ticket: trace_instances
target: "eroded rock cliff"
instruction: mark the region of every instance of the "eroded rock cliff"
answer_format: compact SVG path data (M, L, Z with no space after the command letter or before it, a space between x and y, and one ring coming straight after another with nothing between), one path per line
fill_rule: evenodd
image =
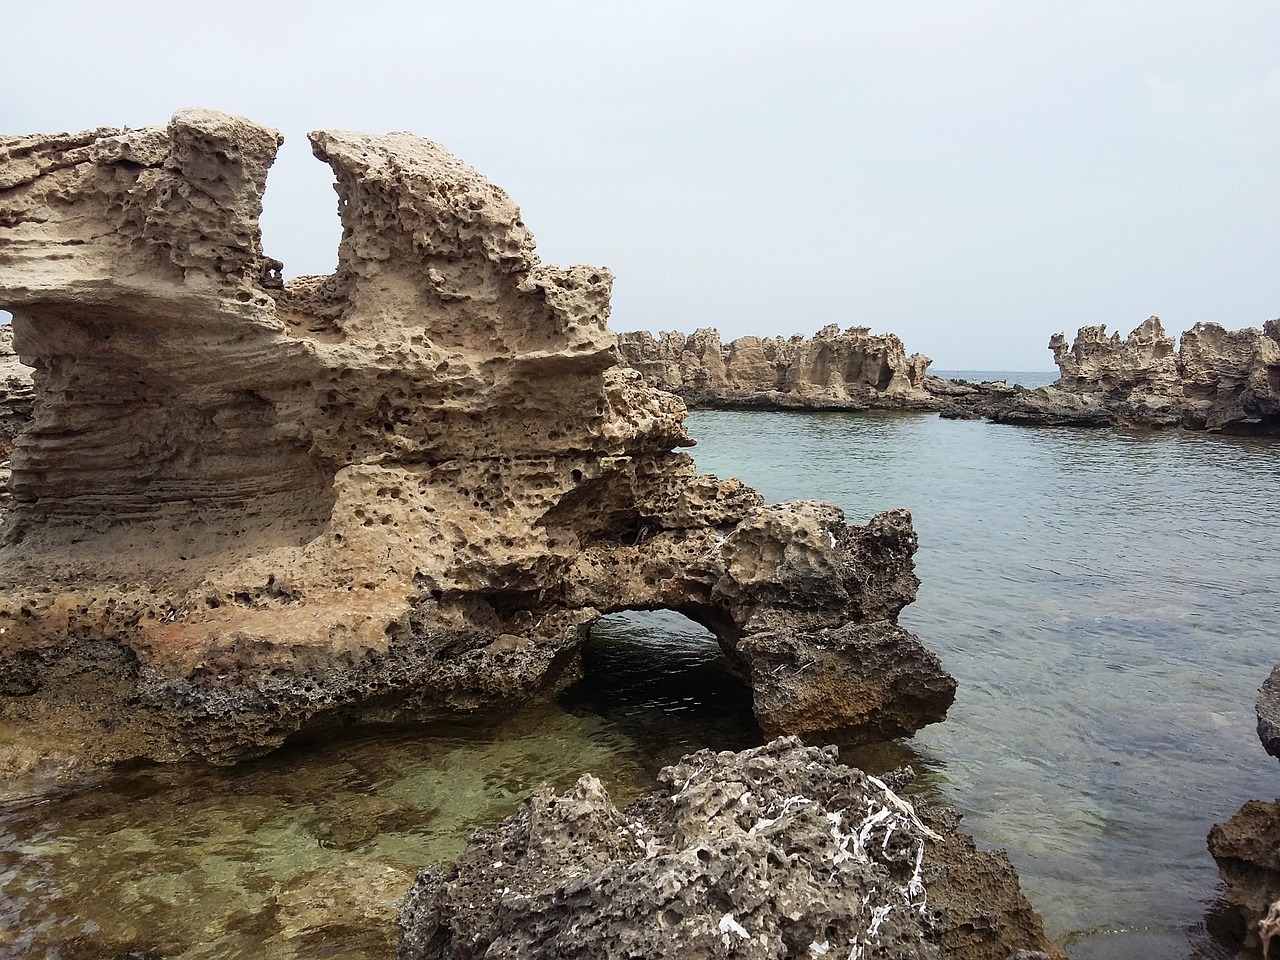
M905 510L852 526L830 505L771 505L737 481L695 476L681 403L621 364L607 324L611 275L599 267L545 267L512 199L437 144L406 134L312 133L313 151L334 170L343 232L335 274L282 282L282 264L263 255L258 224L265 179L281 140L275 131L226 114L187 109L163 127L0 139L0 306L13 311L15 351L34 371L34 414L12 450L11 502L0 535L0 713L71 741L95 758L201 756L225 761L271 748L305 727L509 705L567 683L589 624L613 609L673 608L709 626L752 687L758 720L769 734L857 726L870 736L904 734L945 715L955 685L933 656L895 622L914 594L915 535Z
M844 331L831 324L811 337L771 338L741 337L724 346L716 329L701 329L688 336L675 332L664 332L656 339L646 331L618 335L622 360L640 372L649 385L681 396L690 406L732 408L865 409L869 407L932 408L937 405L933 395L924 388L929 358L919 354L908 356L900 339L892 334L872 335L867 327L854 327Z
M637 957L854 957L1004 960L1022 950L1060 957L1020 890L1016 872L1001 852L978 852L971 839L958 832L955 816L916 810L885 782L838 763L834 748L805 747L791 738L739 753L701 751L660 772L658 791L619 811L596 778L585 776L565 795L540 788L505 822L477 834L452 868L430 867L421 872L401 907L399 960L439 960Z
M1152 316L1122 340L1118 333L1107 336L1104 326L1082 326L1070 348L1061 332L1053 335L1050 344L1061 378L1051 386L977 398L967 413L987 416L998 422L1032 425L1182 427L1233 433L1280 434L1280 322L1270 320L1262 330L1252 328L1230 331L1217 324L1199 323L1184 333L1177 349L1157 318Z

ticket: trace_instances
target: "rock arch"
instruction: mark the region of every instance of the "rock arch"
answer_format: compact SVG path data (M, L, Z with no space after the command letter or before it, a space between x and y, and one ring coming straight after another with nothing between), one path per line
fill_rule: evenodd
M652 606L697 612L748 670L757 716L766 732L809 732L853 726L872 736L904 734L945 715L955 682L895 619L916 592L910 515L894 510L858 527L824 503L770 506L738 481L696 476L681 402L621 365L608 320L611 274L602 268L543 266L512 199L437 144L406 134L311 133L313 151L335 171L343 232L335 274L282 284L257 230L265 177L281 139L275 131L212 111L186 110L163 127L0 139L0 307L13 311L17 353L36 370L36 415L13 452L13 494L0 537L0 703L4 716L72 726L95 758L204 756L223 761L271 748L301 728L370 717L437 714L509 703L553 689L567 676L587 625L607 610Z

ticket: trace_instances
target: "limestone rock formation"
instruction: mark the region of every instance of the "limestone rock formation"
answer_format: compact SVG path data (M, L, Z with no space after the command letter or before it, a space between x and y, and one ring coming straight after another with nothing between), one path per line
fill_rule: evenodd
M20 362L12 347L12 326L0 324L0 512L6 508L9 500L8 486L10 474L10 458L16 436L31 419L34 393L30 368Z
M1061 373L1058 382L1051 386L986 397L950 413L987 416L998 422L1032 425L1182 427L1234 433L1280 434L1280 322L1270 320L1261 331L1255 327L1230 332L1218 324L1197 324L1183 334L1177 350L1157 317L1151 317L1122 340L1118 333L1107 337L1104 326L1082 326L1070 348L1061 332L1053 335L1049 345Z
M1225 823L1213 825L1208 837L1208 845L1225 884L1226 918L1230 928L1222 932L1229 938L1242 944L1241 956L1264 957L1270 940L1280 936L1280 924L1265 922L1280 915L1280 836L1280 799L1271 802L1249 801ZM1269 754L1280 758L1280 665L1276 665L1262 687L1256 705L1259 738Z
M1228 938L1241 944L1241 957L1263 957L1261 923L1271 910L1272 905L1280 900L1280 800L1269 802L1249 801L1225 823L1213 825L1207 842L1226 886L1225 898L1229 909L1229 929L1222 931Z
M585 775L566 795L539 789L507 821L476 835L453 867L422 870L400 909L400 960L668 957L796 957L1005 959L1018 950L1058 951L1046 941L1041 922L1020 892L1016 873L1002 853L980 852L956 827L956 817L917 811L885 782L838 763L835 748L805 747L792 737L739 753L701 751L660 772L658 791L618 811L597 779Z
M1060 372L1059 387L1070 391L1083 392L1137 391L1158 396L1174 396L1178 391L1179 379L1174 340L1166 336L1159 318L1151 316L1122 340L1118 333L1108 337L1104 325L1081 327L1070 349L1062 333L1054 333L1048 345Z
M1280 760L1280 665L1276 665L1261 687L1255 706L1258 723L1257 727L1259 737L1267 753Z
M681 402L620 364L608 320L611 274L602 268L541 266L513 200L437 144L406 134L312 133L312 150L334 170L343 232L335 274L283 282L281 264L263 254L258 223L266 177L281 140L275 131L223 113L185 109L166 126L0 139L0 306L13 311L14 349L34 371L34 413L12 450L12 501L0 529L0 717L78 742L95 758L205 756L222 762L271 748L302 728L511 705L569 682L589 625L615 609L673 608L709 626L752 686L760 724L769 732L860 726L870 735L899 735L945 715L955 684L896 617L914 595L914 533L904 510L851 526L835 508L812 504L770 506L738 481L695 476Z
M742 337L723 346L715 329L700 329L687 337L677 332L664 332L656 339L646 331L619 335L619 346L624 362L639 371L649 385L680 395L692 407L791 409L932 408L937 405L924 383L930 359L918 353L908 357L900 339L892 334L872 335L867 327L855 327L841 332L839 326L828 325L809 339L800 336L771 338Z

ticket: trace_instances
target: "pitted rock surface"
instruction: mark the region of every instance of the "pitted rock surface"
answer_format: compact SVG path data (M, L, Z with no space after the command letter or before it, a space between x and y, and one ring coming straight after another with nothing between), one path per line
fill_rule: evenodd
M842 332L838 326L828 325L809 338L797 335L790 338L742 337L722 345L718 331L706 327L686 336L677 332L664 332L657 338L646 332L620 334L619 345L624 362L639 371L649 385L679 395L692 407L804 409L934 408L939 404L925 386L926 371L932 360L920 354L907 355L902 341L894 334L873 335L867 327L853 327Z
M1257 719L1257 727L1259 738L1268 754L1280 760L1280 665L1276 665L1260 688L1255 707Z
M335 274L290 280L262 249L258 220L266 177L281 140L275 130L209 110L183 110L167 126L0 138L0 307L13 311L13 349L33 373L34 409L12 449L11 501L0 528L0 717L82 743L86 756L232 759L268 750L303 728L492 708L551 693L572 679L588 626L611 610L672 608L710 627L751 684L763 728L798 733L857 726L868 736L901 735L945 716L955 683L896 617L915 594L915 536L905 510L852 526L830 505L771 505L737 480L695 475L681 402L621 364L607 320L612 277L605 268L543 266L512 198L439 145L409 134L312 133L313 151L334 170L343 232Z
M1241 945L1241 957L1263 957L1260 923L1267 916L1273 904L1280 901L1280 800L1265 802L1250 800L1226 822L1213 825L1208 836L1208 846L1225 885L1226 917L1227 929L1220 932Z
M1118 333L1107 336L1105 326L1082 326L1070 348L1062 333L1055 333L1049 343L1061 375L1052 386L977 397L948 412L952 415L982 415L999 422L1027 425L1179 427L1233 433L1280 435L1280 321L1268 321L1261 330L1253 328L1232 331L1213 323L1200 323L1183 333L1177 350L1157 317L1151 317L1122 340Z
M13 348L13 333L10 324L0 325L0 511L4 511L8 501L8 484L10 473L10 458L16 436L31 419L34 401L34 389L32 381L32 370L20 362Z
M1208 845L1226 888L1225 892L1227 929L1221 932L1242 946L1242 956L1263 956L1265 948L1280 932L1274 925L1264 927L1263 923L1280 899L1280 799L1272 802L1249 801L1228 821L1213 826L1208 837ZM1280 665L1276 665L1261 686L1256 704L1258 738L1269 755L1280 758Z
M802 958L1006 958L1019 949L1055 951L1018 886L1016 873L1000 853L980 853L947 816L921 815L887 783L840 764L833 748L806 747L792 737L739 753L698 752L659 773L660 790L619 811L594 777L585 776L566 795L540 789L500 826L478 833L453 867L423 870L401 906L399 960L673 957Z

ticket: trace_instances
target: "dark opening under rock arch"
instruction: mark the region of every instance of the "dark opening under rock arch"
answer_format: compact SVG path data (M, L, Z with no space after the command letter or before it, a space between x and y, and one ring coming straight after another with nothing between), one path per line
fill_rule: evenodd
M674 756L694 743L711 741L717 749L741 749L764 741L754 715L749 670L731 654L712 630L673 609L619 611L602 617L590 626L590 636L580 650L581 678L561 695L560 702L574 712L588 712L607 718L638 740L653 757Z

